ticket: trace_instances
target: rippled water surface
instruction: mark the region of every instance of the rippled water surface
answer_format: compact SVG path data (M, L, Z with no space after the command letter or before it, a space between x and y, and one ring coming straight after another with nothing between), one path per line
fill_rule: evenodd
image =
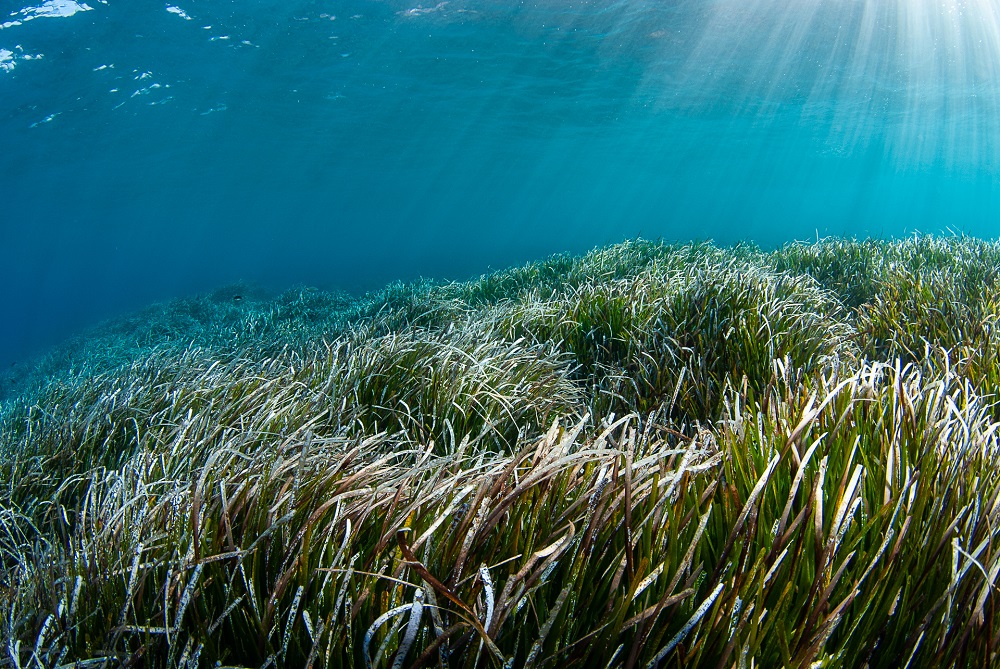
M892 235L949 230L996 237L1000 151L1000 10L993 0L750 0L542 2L353 0L349 1L55 0L0 1L0 346L3 364L100 318L156 300L243 280L281 287L298 283L361 290L420 275L454 279L559 251L576 251L638 235L671 239L752 240L766 246L819 235Z

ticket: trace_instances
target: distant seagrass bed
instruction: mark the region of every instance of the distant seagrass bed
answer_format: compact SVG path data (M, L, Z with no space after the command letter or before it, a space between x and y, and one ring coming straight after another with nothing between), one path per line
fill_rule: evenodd
M573 257L563 255L462 283L397 284L359 298L304 288L270 298L244 286L159 305L100 326L4 376L0 396L0 622L5 667L157 667L998 667L1000 543L1000 243L967 237L918 236L894 241L828 239L776 249L632 241Z

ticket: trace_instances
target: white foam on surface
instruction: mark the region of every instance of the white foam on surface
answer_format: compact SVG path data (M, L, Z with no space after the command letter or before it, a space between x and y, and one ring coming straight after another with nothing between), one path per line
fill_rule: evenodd
M9 72L13 70L16 64L13 52L6 49L0 48L0 71Z
M166 6L166 11L170 13L175 14L181 18L187 20L192 20L191 18L184 10L177 6L171 5Z
M0 71L7 72L13 71L18 61L27 61L40 60L44 58L44 54L40 53L35 54L25 53L21 45L17 45L12 49L0 48Z
M424 7L421 5L399 12L400 16L413 17L429 14L443 10L448 5L448 1L443 1L432 7Z
M30 125L31 128L34 128L44 124L50 123L63 112L57 112L48 115L43 119L39 121L35 122Z
M15 19L0 24L0 29L10 28L38 18L51 18L70 17L80 12L89 11L94 9L85 3L79 3L74 0L48 0L40 5L26 7L9 15Z

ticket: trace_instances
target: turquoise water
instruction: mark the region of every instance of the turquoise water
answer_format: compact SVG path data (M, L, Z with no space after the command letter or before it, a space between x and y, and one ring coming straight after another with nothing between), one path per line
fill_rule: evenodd
M1000 199L1000 6L990 0L754 0L542 2L357 0L320 2L88 0L0 0L0 359L6 365L92 322L158 300L245 280L278 289L297 284L360 291L419 276L456 279L561 251L574 252L636 236L776 244L828 235L885 236L948 231L996 237Z

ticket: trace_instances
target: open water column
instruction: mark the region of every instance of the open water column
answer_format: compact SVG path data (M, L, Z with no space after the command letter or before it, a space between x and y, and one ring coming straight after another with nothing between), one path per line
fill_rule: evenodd
M160 0L0 0L0 667L522 668L1000 668L1000 185L1000 2L996 0Z
M0 268L0 309L10 324L0 336L0 356L10 362L95 320L158 300L244 280L284 287L300 283L359 291L418 276L455 279L562 251L575 252L628 238L751 240L766 246L829 235L890 236L919 231L993 236L997 209L1000 39L997 4L988 0L829 0L514 2L456 0L425 4L391 1L135 3L50 0L36 5L7 2L0 26L0 199L5 261Z

